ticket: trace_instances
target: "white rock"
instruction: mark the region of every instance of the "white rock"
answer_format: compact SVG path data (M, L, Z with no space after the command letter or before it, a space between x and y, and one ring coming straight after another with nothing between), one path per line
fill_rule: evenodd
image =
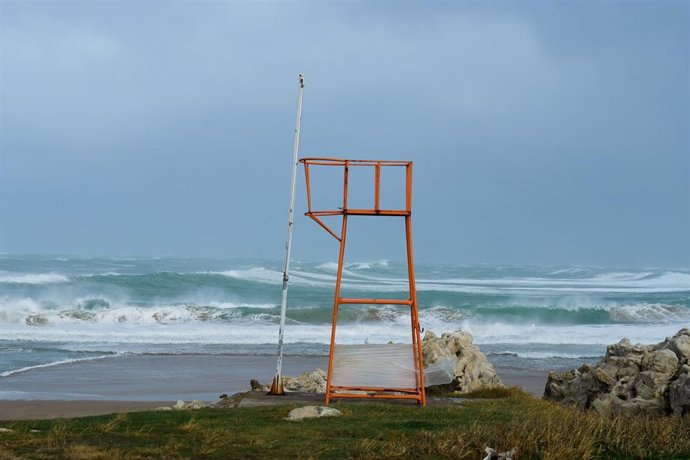
M294 409L288 414L287 420L295 421L302 420L306 418L316 418L332 416L341 416L342 414L339 410L328 407L320 406L306 406Z
M157 407L152 410L157 411L170 411L174 409L172 407L164 406L160 406L162 407Z
M205 407L205 403L203 401L197 400L193 400L191 401L185 405L185 409L200 409L204 407Z
M205 407L206 405L205 403L199 400L193 400L189 402L186 402L182 400L178 400L172 407L172 409L177 410L195 409L199 409ZM160 410L165 410L164 408Z
M486 447L484 452L488 455L482 460L512 460L514 456L518 449L515 447L508 451L502 452L498 452L494 449L490 447Z
M493 366L479 348L472 343L473 339L469 333L459 330L451 333L444 333L439 337L429 330L425 335L422 344L424 366L426 367L448 357L455 358L454 375L453 381L449 384L440 386L444 389L460 393L466 393L485 388L503 386Z
M283 379L284 389L287 391L314 393L325 393L326 387L326 372L323 370L318 368L314 370L306 372L295 378L285 376Z
M6 428L0 428L0 433L7 433L14 432L14 430Z

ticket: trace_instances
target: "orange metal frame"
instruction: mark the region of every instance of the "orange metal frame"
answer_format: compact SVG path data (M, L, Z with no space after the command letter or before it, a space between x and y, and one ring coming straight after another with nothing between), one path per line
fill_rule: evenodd
M334 398L362 398L411 399L422 405L426 404L421 339L421 329L419 323L414 268L411 225L412 185L413 162L409 161L371 160L353 160L333 158L304 158L299 161L304 164L308 211L304 214L313 220L339 241L340 245L333 312L326 394L326 405ZM415 388L358 387L335 386L331 384L335 346L336 327L339 307L345 304L381 304L406 305L410 307L413 356L416 383ZM393 216L404 217L405 224L409 295L409 299L383 299L341 298L341 288L348 216ZM343 198L342 207L336 210L326 210L316 211L312 209L310 171L311 166L343 167ZM350 167L374 167L374 207L367 209L348 209L348 189L349 171ZM380 181L382 167L405 167L405 209L380 209ZM319 217L342 215L342 226L340 236L325 224Z

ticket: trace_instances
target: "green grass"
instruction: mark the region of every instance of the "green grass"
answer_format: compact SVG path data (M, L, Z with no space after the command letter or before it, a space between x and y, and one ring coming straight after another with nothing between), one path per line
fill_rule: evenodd
M504 450L518 447L518 458L586 459L591 458L690 458L690 418L604 418L593 412L584 412L536 399L517 390L513 389L493 395L500 397L467 403L462 406L438 406L422 408L393 404L332 404L345 414L341 417L290 422L283 419L294 406L282 406L217 410L146 412L50 421L0 422L0 426L13 429L14 433L0 433L0 459L19 458L37 459L52 458L94 459L143 458L481 458L485 445Z

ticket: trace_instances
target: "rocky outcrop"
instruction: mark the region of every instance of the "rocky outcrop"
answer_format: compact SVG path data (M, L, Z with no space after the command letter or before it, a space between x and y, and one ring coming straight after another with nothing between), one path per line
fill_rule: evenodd
M434 372L448 372L447 378L441 380L448 383L431 387L427 386L431 391L466 393L480 389L490 387L501 386L502 383L493 366L486 357L472 342L472 337L468 332L458 331L450 333L444 333L440 337L429 331L425 335L422 342L424 368ZM313 371L306 372L298 377L282 377L285 391L313 393L325 393L326 385L326 372L320 368ZM250 382L252 390L266 392L270 390L270 385L263 385L254 379ZM428 381L434 381L431 377Z
M442 360L451 359L453 372L451 383L429 388L433 390L440 390L446 392L465 393L489 387L502 386L502 383L493 366L486 357L473 342L473 338L469 333L460 330L450 333L444 333L439 337L429 330L422 340L423 360L425 369Z
M603 359L594 366L585 364L576 370L571 370L563 373L551 372L548 377L544 394L545 399L584 408L593 408L603 414L670 413L678 415L690 413L690 330L686 328L660 343L652 345L632 344L627 338L607 347L607 352Z

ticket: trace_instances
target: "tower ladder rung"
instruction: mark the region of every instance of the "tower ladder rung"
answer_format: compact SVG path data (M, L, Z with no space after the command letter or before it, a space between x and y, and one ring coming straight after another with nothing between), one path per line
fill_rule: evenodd
M413 301L409 299L398 299L364 298L339 298L338 301L339 304L375 304L408 305L412 305Z

